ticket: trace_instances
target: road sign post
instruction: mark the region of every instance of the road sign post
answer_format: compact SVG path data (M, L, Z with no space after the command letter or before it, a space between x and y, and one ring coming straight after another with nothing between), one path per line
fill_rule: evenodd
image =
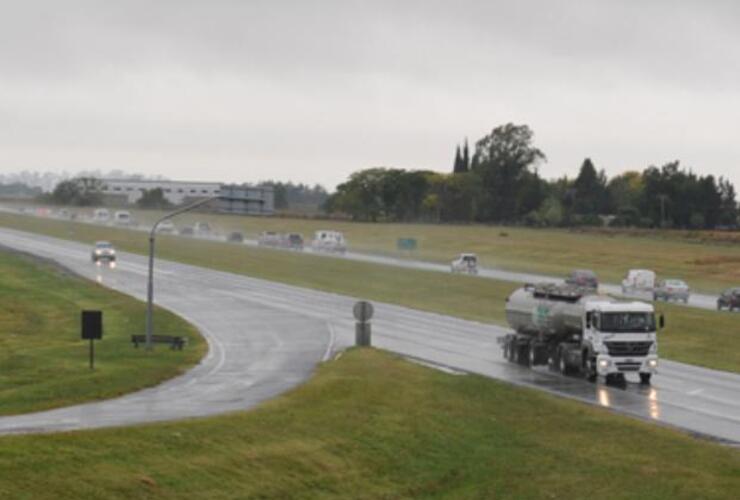
M102 311L92 310L83 310L81 314L81 338L84 340L89 340L89 366L92 371L94 368L94 341L102 339L103 330L102 317Z
M374 309L371 303L366 301L358 301L353 308L353 313L356 320L355 340L357 346L363 346L367 347L371 346L371 325L370 320L374 313Z

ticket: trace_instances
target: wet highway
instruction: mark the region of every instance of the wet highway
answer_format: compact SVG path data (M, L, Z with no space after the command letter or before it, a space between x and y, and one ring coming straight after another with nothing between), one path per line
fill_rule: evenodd
M211 349L203 362L186 374L155 387L115 399L25 415L0 418L0 433L44 432L123 425L202 416L249 408L295 386L308 378L316 364L353 343L355 325L351 313L353 298L165 261L157 261L155 298L157 303L193 322L207 337ZM632 416L681 428L729 442L740 443L740 375L709 370L663 360L651 387L644 387L631 380L624 388L604 386L538 369L532 370L505 362L496 341L507 329L386 304L376 304L373 332L373 345L450 369L471 372L606 407ZM145 295L146 257L121 252L117 269L98 268L91 263L89 246L0 228L0 244L55 260L79 274L139 298Z

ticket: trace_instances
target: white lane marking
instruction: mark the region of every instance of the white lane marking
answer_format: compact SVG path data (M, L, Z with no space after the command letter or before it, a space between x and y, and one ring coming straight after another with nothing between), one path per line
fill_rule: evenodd
M687 395L693 395L691 396L702 394L700 393L704 392L704 389L700 388L686 392Z
M333 325L329 322L326 323L329 333L329 338L326 349L322 358L322 361L328 361L332 354L335 341L336 337Z

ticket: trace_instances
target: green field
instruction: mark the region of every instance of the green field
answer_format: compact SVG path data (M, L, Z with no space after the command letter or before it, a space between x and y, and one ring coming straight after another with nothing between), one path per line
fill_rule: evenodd
M717 293L731 286L740 286L740 235L729 233L667 231L553 230L471 225L380 224L335 221L195 214L186 214L177 219L184 224L205 219L224 233L237 229L254 238L262 231L301 232L308 240L318 229L336 229L344 232L352 250L397 255L397 238L417 238L418 249L413 256L418 259L448 263L460 252L478 253L482 266L559 276L563 276L575 268L593 268L604 282L620 283L629 268L653 268L662 278L683 278L696 290ZM152 221L157 212L138 211L135 215L140 221Z
M413 270L291 252L283 252L209 241L162 235L158 237L158 255L164 258L286 283L406 306L489 323L505 324L504 300L517 285L511 283L465 276ZM740 371L740 319L737 314L700 310L659 303L658 310L666 313L668 326L660 335L660 355L675 360L730 371ZM144 254L147 250L146 233L113 228L15 215L0 214L0 226L12 227L72 240L91 242L101 239L108 239L121 249Z
M740 451L696 439L679 432L613 414L606 410L479 377L450 375L403 361L392 355L370 349L353 349L336 361L321 365L312 381L251 411L204 419L136 427L38 436L8 436L0 438L0 497L5 499L168 498L470 498L531 499L554 498L583 499L735 499L740 488Z
M160 347L151 353L132 347L129 335L143 332L145 305L129 297L79 278L52 264L24 255L0 251L0 375L0 414L7 415L65 406L91 400L109 398L156 384L181 373L196 363L205 352L206 344L192 326L167 311L156 310L155 327L159 331L175 332L187 337L190 343L181 353ZM104 314L104 338L96 343L96 369L90 372L88 364L88 342L80 340L80 312L84 309L101 309Z

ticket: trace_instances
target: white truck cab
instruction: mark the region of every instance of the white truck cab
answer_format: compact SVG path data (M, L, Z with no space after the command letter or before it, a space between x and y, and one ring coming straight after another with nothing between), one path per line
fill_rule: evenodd
M631 372L638 372L642 383L648 383L652 374L656 372L658 366L657 343L657 331L663 322L662 317L658 320L651 304L636 301L632 302L617 302L607 300L601 301L587 302L582 344L591 350L586 363L594 362L596 366L586 366L586 372L606 376Z

